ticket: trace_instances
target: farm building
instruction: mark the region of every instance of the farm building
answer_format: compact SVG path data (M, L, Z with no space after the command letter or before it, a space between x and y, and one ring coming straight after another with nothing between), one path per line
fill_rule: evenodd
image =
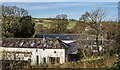
M27 62L29 61L31 65L35 65L48 64L52 64L63 63L67 62L72 61L73 58L78 59L77 53L78 55L78 50L82 49L81 45L85 47L86 49L88 48L92 49L93 52L97 52L95 40L91 40L83 39L80 41L83 43L79 43L75 37L79 35L67 34L62 34L58 35L60 34L52 35L53 34L47 35L42 34L40 35L36 35L35 38L28 39L16 38L17 39L12 38L8 38L2 39L2 47L0 47L0 51L2 52L0 55L2 56L1 59L2 60L9 62L9 61L14 60L18 62L18 61L22 60ZM101 45L103 45L103 41L101 40L99 40L99 44L100 50L102 50L104 46ZM104 45L106 41L107 42L109 41L105 40L104 40Z
M23 60L22 59L26 61L30 60L31 61L31 65L49 64L61 63L65 63L66 60L65 59L66 53L65 55L67 46L60 41L56 39L44 39L40 38L42 39L38 38L40 39L3 39L3 47L1 47L2 52L6 53L7 54L6 56L4 55L6 57L3 57L3 54L2 57L3 58L5 59L3 60L13 60L15 57L17 61L19 59ZM10 54L15 54L13 55Z

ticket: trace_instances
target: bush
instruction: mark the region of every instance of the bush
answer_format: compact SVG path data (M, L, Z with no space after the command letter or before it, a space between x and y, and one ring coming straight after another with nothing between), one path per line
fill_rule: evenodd
M112 65L107 68L109 70L120 70L120 53L116 55L117 57L117 61L112 64Z

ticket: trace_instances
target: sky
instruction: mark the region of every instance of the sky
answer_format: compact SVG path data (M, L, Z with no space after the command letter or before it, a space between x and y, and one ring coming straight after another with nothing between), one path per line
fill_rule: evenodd
M69 0L72 2L18 2L20 0L16 0L16 2L2 2L3 5L8 6L17 6L21 8L23 8L27 10L28 10L29 14L32 15L33 18L49 18L49 17L53 18L57 15L62 14L67 14L69 19L70 18L76 19L78 20L81 16L83 14L86 12L91 12L92 10L96 10L97 8L101 8L105 10L106 10L106 18L103 20L117 20L118 12L117 5L118 7L118 3L117 1L119 0L105 0L107 2L73 2L71 1L73 0ZM67 0L59 0L62 1L69 1ZM97 0L91 0L94 1L99 1ZM54 1L58 1L56 0L51 0ZM8 0L11 1L13 0ZM50 0L45 0L48 1ZM77 1L79 0L74 0ZM30 1L32 0L28 0ZM42 1L44 0L40 0ZM87 1L89 0L85 0ZM102 1L104 0L102 0L100 0Z
M120 0L0 0L2 2L118 2Z

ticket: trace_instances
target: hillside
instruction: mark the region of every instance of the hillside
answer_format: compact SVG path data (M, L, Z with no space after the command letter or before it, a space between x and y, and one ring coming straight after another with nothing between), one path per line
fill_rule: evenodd
M35 21L35 26L39 25L43 25L43 27L49 27L52 22L54 22L54 18L51 19L47 18L33 18L34 23ZM73 21L69 20L69 24L67 28L70 29L71 29L76 25L76 21Z
M54 33L51 29L50 23L51 25L55 20L55 18L33 18L33 20L35 24L35 34L53 34ZM113 37L114 34L115 36L118 32L118 26L117 22L113 21L104 21L100 23L102 24L102 30L108 32L111 37ZM82 24L76 21L74 21L68 20L69 23L67 27L67 31L64 33L62 34L75 34L75 30L78 30L82 32L86 29L85 28L83 25L80 25ZM94 29L92 28L91 28L86 32L89 34L95 34L96 33ZM86 25L85 25L86 27L88 26Z

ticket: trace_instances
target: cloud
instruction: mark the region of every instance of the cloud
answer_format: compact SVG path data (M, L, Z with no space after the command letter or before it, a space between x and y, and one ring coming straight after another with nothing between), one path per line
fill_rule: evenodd
M119 2L119 0L0 0L2 2Z

